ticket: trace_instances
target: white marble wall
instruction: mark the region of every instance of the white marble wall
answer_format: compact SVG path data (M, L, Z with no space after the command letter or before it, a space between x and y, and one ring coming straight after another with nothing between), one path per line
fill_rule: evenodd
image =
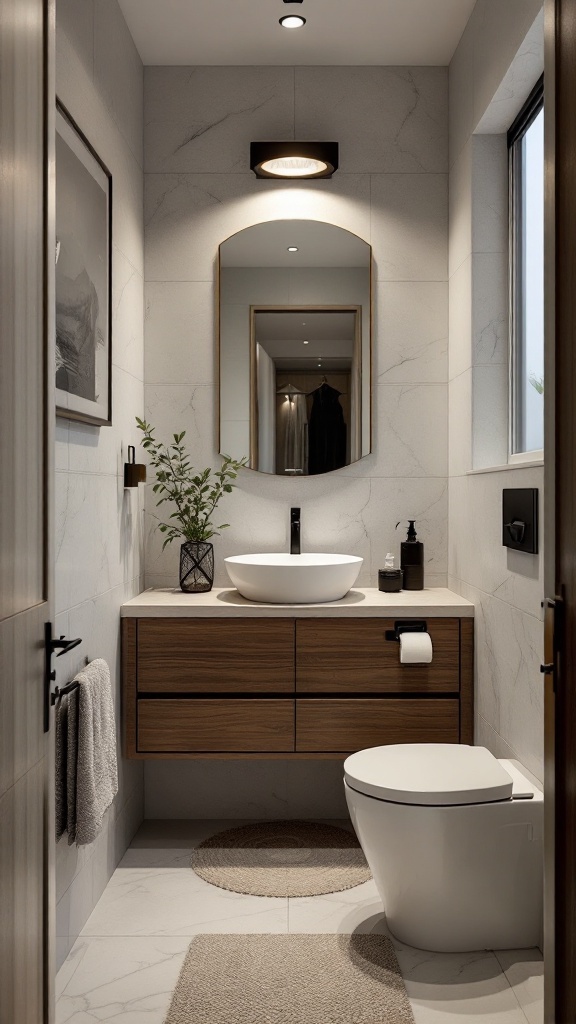
M543 776L543 710L540 665L542 658L541 602L543 594L542 557L509 551L501 545L501 508L503 487L538 487L542 499L543 469L539 467L490 472L490 468L508 464L508 185L506 131L540 75L543 67L541 3L537 0L512 0L504 6L496 0L478 0L449 69L450 147L449 303L450 307L449 356L449 585L476 605L476 741L489 747L497 756L516 757L541 780ZM488 470L470 475L472 468Z
M268 219L309 218L330 222L354 232L372 244L376 270L372 455L338 473L299 481L242 472L237 490L226 500L224 520L233 524L216 542L216 582L226 586L222 557L245 551L286 549L290 505L303 507L303 542L306 549L356 553L365 558L361 584L374 585L387 550L399 550L398 520L416 516L425 546L427 584L445 585L447 577L447 73L445 68L329 67L149 67L145 69L146 328L145 333L146 414L161 436L185 428L194 459L201 467L217 461L217 378L214 308L215 263L219 242L240 229ZM146 765L146 816L293 815L343 812L340 766L328 763L236 762L233 769L200 761ZM257 181L249 169L249 141L290 137L337 139L340 144L340 169L331 181L291 183ZM173 585L177 582L177 545L162 553L160 538L152 531L147 539L146 584ZM154 512L153 499L148 491L147 512Z
M143 247L142 66L116 0L57 0L57 93L109 168L113 178L113 426L100 428L58 419L56 434L56 627L59 633L84 639L81 647L56 662L59 683L65 683L87 658L104 657L111 667L116 699L118 737L120 742L119 606L143 587L143 494L123 489L123 466L128 444L137 443L134 416L143 412ZM64 960L143 817L143 771L139 763L120 760L120 792L106 816L102 835L90 847L69 848L65 836L57 847L57 963Z
M362 584L373 583L386 551L398 546L395 521L416 515L425 547L428 582L444 584L447 570L447 141L446 68L181 68L148 67L145 72L146 349L146 412L161 436L185 428L194 459L203 467L217 460L216 341L214 323L214 275L218 244L237 230L267 219L301 217L330 221L359 234L373 245L376 268L376 332L374 342L374 443L372 455L332 476L298 481L267 477L243 471L237 491L226 501L225 520L233 524L216 543L217 583L226 584L222 559L227 554L286 546L289 505L302 505L304 545L309 549L348 551L365 557ZM260 138L289 138L293 136L335 138L340 141L341 169L329 182L282 183L256 180L248 168L249 141ZM165 585L177 581L177 545L161 553L160 537L152 532L147 548L147 583ZM148 493L147 512L155 507Z

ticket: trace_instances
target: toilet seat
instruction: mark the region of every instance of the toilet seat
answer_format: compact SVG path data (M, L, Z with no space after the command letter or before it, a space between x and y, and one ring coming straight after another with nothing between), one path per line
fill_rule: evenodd
M345 780L349 787L368 796L394 803L435 806L478 804L512 799L513 780L495 757L484 747L455 744L399 744L369 748L353 754L344 761Z

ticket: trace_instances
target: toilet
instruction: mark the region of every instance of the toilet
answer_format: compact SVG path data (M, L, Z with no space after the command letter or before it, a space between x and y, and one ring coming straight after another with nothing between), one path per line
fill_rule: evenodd
M543 853L543 795L515 761L496 759L485 747L435 743L380 746L356 752L344 761L345 793L351 818L383 903L389 929L402 943L429 950L443 952L535 947L542 943Z

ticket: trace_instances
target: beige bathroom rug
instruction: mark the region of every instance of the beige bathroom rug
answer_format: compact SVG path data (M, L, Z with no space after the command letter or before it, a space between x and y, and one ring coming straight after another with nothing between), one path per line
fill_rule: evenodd
M193 851L191 866L200 877L218 887L244 894L278 897L300 897L326 894L346 890L367 881L371 876L366 860L353 832L335 826L306 821L272 821L240 826L218 833L204 841Z
M243 935L203 934L193 939L180 974L165 1024L414 1024L414 1019L393 946L387 937L379 935L351 935L261 934Z

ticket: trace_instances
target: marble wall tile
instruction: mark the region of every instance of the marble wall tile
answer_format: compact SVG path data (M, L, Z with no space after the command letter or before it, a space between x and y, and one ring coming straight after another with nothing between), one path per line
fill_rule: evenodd
M205 173L201 174L146 174L145 216L146 232L146 281L214 281L218 245L232 234L255 223L278 219L316 219L333 223L368 239L370 235L370 178L366 175L343 175L327 181L307 181L297 186L281 182L257 180L249 170L246 174Z
M449 413L449 472L451 477L466 474L472 467L472 426L471 419L472 405L472 370L466 370L450 381L448 389Z
M447 170L447 70L441 67L340 67L296 67L295 72L295 138L334 138L340 142L340 171L345 172L443 172Z
M117 0L94 0L94 74L98 89L110 113L141 167L143 166L143 65L119 6Z
M498 0L484 0L479 6L474 25L475 38L473 67L474 95L473 128L477 126L496 93L500 84L536 18L541 14L542 0L508 0L504 5Z
M452 166L449 177L449 276L451 280L456 271L472 252L472 172L473 168L472 159L473 144L469 140L459 153Z
M392 481L382 478L371 480L370 501L364 513L364 519L371 542L372 559L370 580L367 586L377 586L377 570L382 568L385 555L389 550L396 555L396 565L400 564L400 543L406 538L402 523L396 530L396 522L416 519L418 538L424 545L425 584L429 587L428 576L447 573L448 484L446 479L396 479Z
M448 107L449 129L449 166L451 171L455 162L469 139L473 117L474 98L473 93L473 80L474 26L475 16L473 11L450 63L448 71L449 102Z
M408 174L372 174L371 179L372 241L377 281L445 281L447 276L447 176L443 174L412 175Z
M294 138L294 69L290 67L272 67L228 66L224 75L220 67L198 66L194 67L147 67L145 71L146 119L146 172L244 173L249 170L250 141L257 140Z
M70 47L78 60L83 66L88 77L92 79L94 71L94 6L95 0L58 0L58 33L65 36Z
M506 465L508 458L508 368L506 363L478 365L474 368L472 387L472 468L478 468Z
M147 384L214 384L217 376L217 354L214 333L214 296L212 284L207 282L149 282L146 287L146 315L145 376Z
M453 273L449 282L449 380L453 380L473 365L472 340L472 298L473 276L473 257L469 254Z
M374 340L374 366L375 380L378 384L407 383L437 383L447 381L448 318L448 290L446 282L382 282L376 288L376 334Z
M151 384L145 387L145 399L146 417L156 429L157 437L165 443L171 443L173 433L187 432L184 441L187 446L194 466L201 468L213 465L217 450L217 388L212 384L179 384L175 385Z
M472 321L472 352L474 365L487 364L504 364L508 367L509 316L508 283L509 262L507 253L475 253L472 257L472 296L471 307Z
M516 753L521 762L538 778L543 778L543 691L540 668L543 657L543 626L541 620L464 584L462 595L474 601L476 608L476 654L477 676L476 708L478 713L507 743Z
M446 477L448 468L447 457L448 403L447 385L443 384L428 385L416 384L391 385L386 384L375 388L375 432L374 453L356 467L361 467L373 477ZM427 424L426 429L422 429L423 422Z
M509 231L508 208L508 154L507 139L505 134L497 135L475 135L472 140L472 249L473 253L508 253L508 235Z
M113 364L112 377L112 427L99 427L70 420L68 439L68 471L75 473L114 475L123 478L123 469L127 456L127 445L136 443L138 437L135 416L140 415L143 410L143 400L144 390L142 381ZM142 352L138 360L142 361Z
M147 819L216 819L220 818L281 819L299 817L348 818L344 793L341 761L257 761L231 762L211 760L195 762L146 762L146 802L145 815Z
M449 571L453 576L533 616L540 617L543 586L543 560L541 556L511 550L502 546L502 489L509 487L539 487L541 510L543 503L543 469L515 469L508 472L490 473L450 479L450 520ZM475 542L470 544L471 523Z
M142 275L134 267L118 248L113 247L113 277L112 296L113 308L112 331L112 356L113 364L142 382L144 378L144 370L143 361L144 311L143 294L144 288Z

